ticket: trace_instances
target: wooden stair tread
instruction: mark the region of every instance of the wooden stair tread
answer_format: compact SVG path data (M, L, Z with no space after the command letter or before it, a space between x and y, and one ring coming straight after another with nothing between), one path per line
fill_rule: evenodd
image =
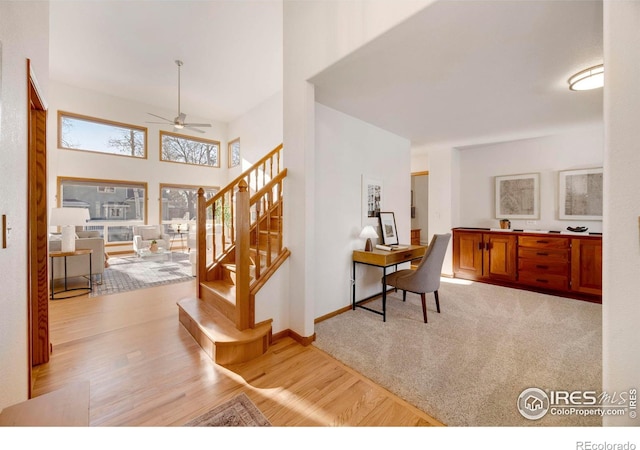
M224 314L205 302L197 298L191 297L183 299L178 302L179 307L187 313L194 321L198 323L199 328L214 342L218 345L222 345L226 344L233 345L255 341L268 333L271 328L271 322L269 321L259 325L252 329L242 330L238 330L235 326Z
M216 280L212 281L206 281L201 283L201 286L208 289L224 299L230 303L235 304L236 294L236 286L232 283L222 280Z

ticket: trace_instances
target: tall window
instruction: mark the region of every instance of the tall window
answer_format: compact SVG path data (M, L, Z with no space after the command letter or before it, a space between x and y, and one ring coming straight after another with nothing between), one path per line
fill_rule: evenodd
M65 207L83 207L89 210L90 220L85 229L99 231L107 243L114 243L129 242L133 240L132 225L144 223L146 216L146 196L147 188L146 183L140 183L105 180L66 178L58 178L60 206Z
M194 225L197 217L197 203L199 187L191 186L160 185L161 201L160 207L161 213L161 222L164 226L167 233L171 227L184 226L183 230L188 229L188 223ZM205 187L205 197L207 200L213 197L220 189L216 187Z
M58 111L58 148L79 150L140 158L146 158L147 128L85 116L62 111Z
M169 132L160 131L161 151L161 160L166 161L182 163L215 167L220 167L219 155L220 151L220 143L216 141L196 138Z
M240 154L240 138L238 138L233 140L228 143L228 160L229 168L235 167L239 165L241 161Z

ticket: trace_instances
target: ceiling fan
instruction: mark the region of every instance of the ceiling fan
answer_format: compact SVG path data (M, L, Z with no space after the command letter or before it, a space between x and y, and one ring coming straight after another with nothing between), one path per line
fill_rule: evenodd
M178 115L172 120L162 117L152 113L147 113L153 116L163 120L165 122L146 122L149 123L166 124L173 125L174 130L189 129L202 133L205 131L198 129L198 127L211 127L211 124L201 123L185 123L186 115L181 112L180 103L180 68L183 64L183 62L179 60L175 60L175 62L178 67Z

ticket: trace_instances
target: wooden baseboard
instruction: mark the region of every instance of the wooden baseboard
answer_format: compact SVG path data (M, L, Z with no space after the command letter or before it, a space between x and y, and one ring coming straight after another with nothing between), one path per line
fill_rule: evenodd
M301 336L297 333L289 329L287 329L274 334L273 334L272 338L272 342L275 342L279 340L284 338L289 337L293 339L297 342L304 346L309 346L314 340L315 342L316 337L315 332L313 335L306 337Z

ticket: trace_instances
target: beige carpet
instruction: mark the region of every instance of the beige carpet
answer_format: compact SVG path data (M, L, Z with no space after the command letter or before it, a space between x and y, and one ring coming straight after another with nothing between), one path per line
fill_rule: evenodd
M595 390L599 393L602 388L601 305L575 300L478 283L462 285L443 278L440 293L441 314L437 314L432 294L427 296L429 323L423 324L419 295L409 293L404 304L400 292L388 297L387 322L383 324L381 316L363 310L349 311L317 324L315 345L449 426L601 426L600 417L561 416L548 414L536 421L525 419L517 409L518 396L526 388L535 387L544 390ZM380 299L370 304L379 308Z
M250 399L243 393L228 401L206 413L192 420L183 426L204 427L243 427L266 426L272 426L266 418Z

